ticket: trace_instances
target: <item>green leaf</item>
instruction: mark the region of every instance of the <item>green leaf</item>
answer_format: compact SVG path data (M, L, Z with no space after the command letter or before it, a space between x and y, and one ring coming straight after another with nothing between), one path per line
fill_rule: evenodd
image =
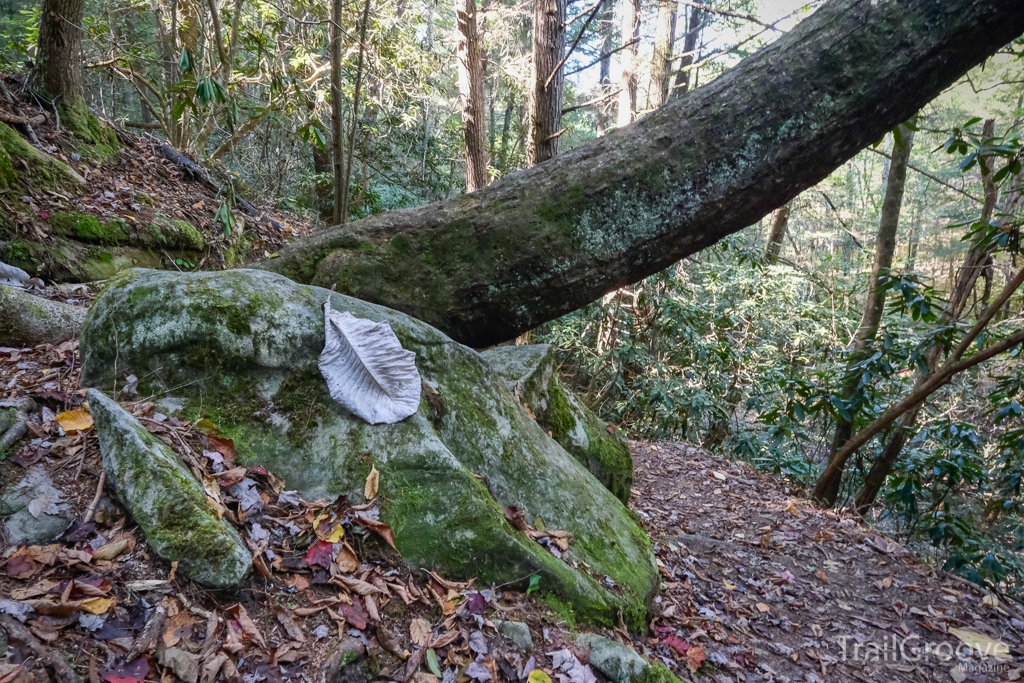
M529 584L526 594L529 595L533 592L539 589L540 577L538 574L535 574L530 577Z
M191 59L187 48L183 48L179 60L179 70L183 72L188 72L191 68Z
M433 674L439 678L443 678L437 655L434 649L431 648L426 651L426 660L428 668Z

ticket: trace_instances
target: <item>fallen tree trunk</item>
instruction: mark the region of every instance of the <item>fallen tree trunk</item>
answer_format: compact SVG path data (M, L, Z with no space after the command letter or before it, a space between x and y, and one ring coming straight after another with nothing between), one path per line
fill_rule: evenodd
M33 346L42 343L56 343L76 336L86 313L86 309L32 295L26 292L6 286L0 286L0 346L21 345Z
M475 346L495 344L580 307L611 290L639 280L755 222L815 183L931 100L964 73L1024 31L1024 15L1017 0L831 0L785 36L709 84L691 92L633 124L468 195L420 208L385 213L297 241L264 266L298 281L316 284L405 311L438 327L459 341Z

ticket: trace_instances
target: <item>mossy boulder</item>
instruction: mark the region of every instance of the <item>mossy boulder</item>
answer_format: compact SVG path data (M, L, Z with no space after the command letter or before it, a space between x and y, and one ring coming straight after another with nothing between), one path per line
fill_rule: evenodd
M603 484L624 503L628 503L633 482L633 466L631 454L625 441L615 429L600 419L573 394L557 377L554 351L548 344L497 347L481 352L482 357L503 380L512 392L536 418L539 424L566 450L575 457Z
M49 221L52 231L59 235L85 242L105 244L115 244L127 241L132 233L131 229L123 220L113 220L102 222L94 215L71 211L59 211L49 216Z
M108 389L127 372L144 378L142 392L162 395L161 410L191 418L208 417L235 443L239 463L269 467L309 499L342 495L361 502L365 478L374 464L380 472L381 518L393 528L398 549L409 566L434 568L451 577L477 577L481 585L511 583L525 589L530 576L539 573L541 590L568 602L581 619L614 624L620 616L631 626L640 627L659 580L648 539L623 504L543 431L479 354L424 323L392 310L295 282L277 274L251 270L188 274L142 270L121 274L94 303L82 328L83 383ZM316 363L324 344L323 302L329 300L334 309L375 321L388 321L404 348L414 351L424 385L420 411L400 423L370 426L332 400ZM530 521L572 533L569 550L559 559L507 522L503 507L518 506Z
M90 389L87 396L91 413L94 417L104 471L117 496L145 533L147 542L158 555L169 562L178 561L181 569L199 583L214 588L226 589L238 586L250 571L253 559L237 531L222 519L218 519L206 501L201 485L172 450L152 435L133 417L114 401L95 389Z

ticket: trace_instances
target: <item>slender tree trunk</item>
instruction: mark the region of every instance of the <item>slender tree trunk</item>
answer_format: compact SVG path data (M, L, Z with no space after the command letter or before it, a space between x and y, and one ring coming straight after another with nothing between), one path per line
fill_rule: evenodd
M691 81L691 67L697 60L696 52L703 21L703 13L700 7L692 7L690 11L686 34L684 38L683 50L680 60L680 65L675 77L675 81L669 97L678 97L689 90Z
M40 17L37 57L31 80L33 89L42 97L56 105L73 106L84 102L81 31L84 9L84 0L44 0Z
M871 468L856 499L856 509L862 515L867 514L906 444L916 424L920 408L915 408L903 414ZM938 326L946 326L959 320L977 280L991 257L991 250L987 247L976 247L969 251L957 276L955 284L940 318ZM979 219L986 222L992 219L996 202L997 190L991 179L991 168L986 159L979 159L985 190L985 202ZM1004 216L998 222L1005 226L1017 212L1024 208L1024 197L1022 184L1018 175L1006 195ZM930 349L926 357L926 369L918 372L915 384L915 390L923 385L936 371L941 357L949 348L938 344ZM994 120L987 120L985 124L985 136L991 138L994 133Z
M345 193L345 169L343 113L342 71L343 61L342 31L341 23L344 4L344 0L332 0L331 9L330 44L331 74L330 80L331 92L331 164L333 176L333 199L332 222L335 226L345 222L345 217L342 213Z
M671 70L676 29L676 0L659 0L654 46L647 106L647 110L653 110L661 107L667 99L669 90Z
M564 70L559 66L565 51L566 0L535 0L532 71L530 99L529 128L526 146L527 166L533 166L553 157L557 152L561 118Z
M621 91L618 98L617 126L621 128L627 126L634 120L637 106L637 60L640 29L639 0L622 0L621 5L620 30L624 48L620 52L620 63L621 67L620 82Z
M766 261L771 264L776 263L779 257L788 226L792 203L789 203L778 209L773 218L771 228L767 242L764 256Z
M887 179L876 242L876 254L870 277L864 313L851 342L844 383L840 392L841 400L848 405L855 396L860 382L860 376L853 367L863 360L875 338L884 313L885 295L886 290L880 288L880 279L889 273L893 259L907 172L914 134L911 128L901 124L899 128L901 143L893 146L892 161ZM816 496L821 503L831 506L835 504L840 488L843 469L829 466L823 473L815 488ZM837 415L831 450L830 462L852 436L853 422Z
M364 4L360 26L358 55L356 75L353 92L347 152L344 168L344 179L342 185L342 196L340 215L342 224L347 222L350 211L350 200L349 196L352 174L352 169L356 144L356 135L361 126L361 119L359 113L364 66L366 38L369 20L370 0L364 0Z
M613 290L638 281L754 223L810 187L920 109L957 78L1024 32L1024 17L1017 0L891 0L830 0L775 42L718 78L649 114L642 122L565 151L542 165L511 174L471 196L378 215L294 241L264 266L300 282L336 287L343 293L401 310L438 327L458 341L474 346L493 345L572 311Z
M477 25L475 0L455 0L457 35L458 78L465 145L467 192L473 192L486 186L488 181L486 139L486 125L484 109L482 53Z
M604 5L600 19L600 46L599 79L600 93L603 97L611 92L611 54L614 32L614 0L604 0ZM596 137L602 137L609 127L610 119L609 111L610 107L606 101L598 105L596 128Z

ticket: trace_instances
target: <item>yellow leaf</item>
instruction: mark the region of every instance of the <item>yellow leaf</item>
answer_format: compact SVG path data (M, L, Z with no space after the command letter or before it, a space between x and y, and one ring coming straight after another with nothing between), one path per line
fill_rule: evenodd
M948 628L949 633L955 636L964 643L986 656L991 656L1000 659L1012 659L1007 645L988 636L978 632L966 629Z
M730 583L727 579L723 578L722 580L723 584L727 589L731 591L736 590L737 586L734 584Z
M79 605L80 609L95 615L105 614L116 602L115 598L94 597L82 601Z
M313 525L315 533L320 540L331 543L336 543L340 541L344 535L344 528L333 516L328 513L323 513L314 519ZM321 523L328 520L328 524L324 525L325 528L321 529Z
M544 671L537 669L530 672L527 679L527 683L552 683L551 679Z
M72 410L63 412L56 416L56 420L65 433L69 433L87 430L93 426L93 418L88 412L81 410Z
M128 545L128 539L121 539L104 545L94 551L92 556L94 560L112 560L122 553Z
M193 424L196 430L207 436L215 436L220 432L216 426L212 421L206 418L202 418Z
M377 495L379 484L379 472L373 464L371 470L367 476L364 487L364 495L367 500L371 500Z

